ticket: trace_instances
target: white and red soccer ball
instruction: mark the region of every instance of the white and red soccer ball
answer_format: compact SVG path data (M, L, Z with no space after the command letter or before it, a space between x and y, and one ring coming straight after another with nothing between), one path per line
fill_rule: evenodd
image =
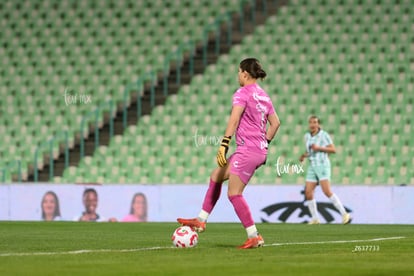
M197 245L198 241L198 234L191 228L187 226L181 226L176 229L173 234L171 239L174 245L175 246L181 248L187 248L194 247Z

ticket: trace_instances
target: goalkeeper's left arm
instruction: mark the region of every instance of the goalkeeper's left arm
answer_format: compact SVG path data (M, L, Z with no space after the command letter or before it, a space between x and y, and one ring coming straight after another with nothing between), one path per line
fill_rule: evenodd
M239 124L241 116L242 115L244 111L244 107L240 106L233 106L232 110L222 142L217 153L217 162L220 167L223 167L227 165L227 161L226 156L231 138L235 132Z
M268 120L270 125L266 133L266 139L269 144L273 139L277 132L280 126L280 121L278 116L277 113L273 113L267 117Z

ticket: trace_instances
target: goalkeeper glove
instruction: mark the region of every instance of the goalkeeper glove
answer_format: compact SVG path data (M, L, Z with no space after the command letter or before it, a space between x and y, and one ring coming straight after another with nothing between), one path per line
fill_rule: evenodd
M222 140L221 144L217 153L217 163L220 167L224 167L227 164L226 155L228 151L229 144L231 140L231 136L224 136L224 137Z

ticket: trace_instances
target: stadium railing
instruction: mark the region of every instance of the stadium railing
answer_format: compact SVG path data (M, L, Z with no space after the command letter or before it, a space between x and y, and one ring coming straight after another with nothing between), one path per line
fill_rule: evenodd
M39 164L38 160L40 153L43 153L43 150L47 150L49 153L49 178L54 175L54 147L57 143L58 147L63 136L64 142L64 149L65 169L69 164L69 146L68 131L63 131L58 133L50 139L39 144L36 149L34 155L33 168L34 178L37 183L38 178Z
M112 138L113 136L114 114L115 110L113 101L111 100L98 106L95 110L90 112L83 117L81 122L80 133L80 156L81 160L84 156L85 148L85 138L87 138L87 135L85 135L85 129L88 125L88 119L93 116L95 116L94 124L95 124L94 134L95 138L95 149L99 147L99 140L100 136L99 127L100 129L99 123L101 116L105 110L110 112L109 121L109 137Z
M94 110L88 113L82 117L81 125L80 130L80 156L82 159L85 155L85 138L87 137L85 130L91 122L94 124L94 146L96 150L99 146L100 130L100 122L101 116L105 111L109 111L110 114L109 119L109 137L112 138L114 131L114 118L115 110L113 101L109 101L100 105ZM68 132L64 131L57 134L47 141L43 142L37 147L34 155L33 168L33 174L34 182L38 182L39 167L39 163L38 159L45 148L49 155L49 179L53 179L54 173L54 146L59 145L62 141L62 136L64 141L64 168L69 168L69 145ZM93 121L89 119L93 117Z
M4 184L6 181L6 177L8 172L9 173L13 172L15 167L17 167L17 175L18 179L17 179L19 183L22 181L22 177L21 162L20 160L15 160L10 163L9 163L1 169L2 173L2 177L1 179Z

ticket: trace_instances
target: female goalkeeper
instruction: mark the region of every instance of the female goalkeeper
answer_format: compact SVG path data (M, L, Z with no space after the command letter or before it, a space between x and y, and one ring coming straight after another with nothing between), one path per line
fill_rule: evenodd
M234 93L231 113L224 136L217 154L217 161L218 167L211 172L209 188L206 193L201 210L197 218L191 219L178 218L177 221L182 225L189 226L200 232L205 230L207 220L220 196L223 181L229 180L228 189L228 197L245 229L248 237L245 243L238 248L245 249L258 247L264 245L264 240L257 230L248 205L243 196L244 189L256 170L266 162L268 145L275 135L280 125L279 119L275 111L271 100L267 94L257 83L257 79L264 79L267 75L256 58L249 58L241 61L238 72L238 79L241 87ZM236 151L226 160L226 156L231 138L236 133ZM270 125L267 129L267 121Z
M344 225L351 221L351 216L347 213L340 200L331 190L330 183L331 168L328 154L337 152L331 138L327 132L321 129L320 124L320 119L316 116L313 115L308 118L309 130L305 135L306 152L299 157L301 163L307 156L309 160L309 166L307 170L305 192L306 201L305 203L308 207L312 218L309 224L318 224L320 223L318 218L316 201L314 198L314 191L318 183L320 184L323 192L331 201L342 216L342 221Z

